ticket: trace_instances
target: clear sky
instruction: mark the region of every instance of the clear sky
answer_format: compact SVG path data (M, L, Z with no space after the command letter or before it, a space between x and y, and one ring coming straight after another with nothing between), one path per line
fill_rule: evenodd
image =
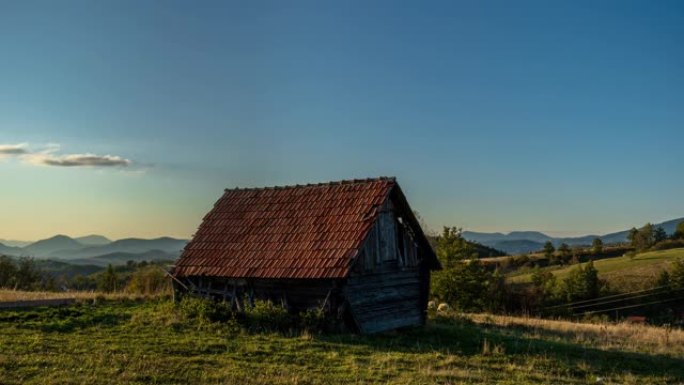
M0 239L35 239L61 233L77 236L96 232L110 237L190 236L225 187L291 184L383 175L396 175L411 204L434 229L448 224L481 231L540 230L558 234L603 233L684 215L684 1L448 1L444 2L350 1L241 1L15 1L0 1Z

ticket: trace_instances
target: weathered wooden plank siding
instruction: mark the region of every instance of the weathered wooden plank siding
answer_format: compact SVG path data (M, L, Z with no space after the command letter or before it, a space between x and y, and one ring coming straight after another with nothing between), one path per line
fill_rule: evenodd
M418 268L388 273L359 275L349 279L345 288L345 295L350 305L352 314L362 333L371 333L400 327L421 325L423 321L423 310L421 306L421 283Z
M422 274L416 244L413 238L413 232L396 213L392 201L388 200L382 207L377 220L362 248L357 263L353 268L344 290L344 295L348 302L355 322L362 333L371 333L400 327L422 325L425 319L424 280L430 278Z

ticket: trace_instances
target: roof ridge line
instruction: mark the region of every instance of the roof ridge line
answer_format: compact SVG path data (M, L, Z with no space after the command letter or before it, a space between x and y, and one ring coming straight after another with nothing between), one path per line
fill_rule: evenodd
M359 179L343 179L343 180L304 184L288 185L282 185L258 187L250 187L242 188L238 187L230 188L225 188L224 192L230 191L267 190L275 190L296 188L309 187L314 187L333 186L346 184L365 183L384 181L392 182L396 183L396 177L392 176L380 176L378 177L371 177Z

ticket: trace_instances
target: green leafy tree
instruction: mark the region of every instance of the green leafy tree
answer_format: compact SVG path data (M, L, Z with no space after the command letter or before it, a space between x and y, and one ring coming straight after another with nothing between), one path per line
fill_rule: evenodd
M672 237L674 239L684 239L684 221L680 221L682 222L679 222Z
M634 227L630 229L628 233L627 238L631 246L636 248L637 247L638 237L639 231L635 228Z
M537 301L537 305L544 305L554 301L556 296L556 277L549 271L542 270L538 267L535 267L532 274L533 299L534 297Z
M156 294L164 292L170 292L170 280L158 266L151 265L146 267L137 269L132 275L126 287L126 292L140 294Z
M33 290L39 288L42 276L41 272L36 265L34 259L31 257L20 257L17 263L17 267L15 275L15 288L22 290Z
M543 250L545 257L551 262L557 262L554 257L555 248L552 243L551 241L547 241L544 245Z
M668 237L666 231L660 226L656 228L655 229L653 233L653 240L654 244L656 244L666 240Z
M463 260L471 258L474 250L462 236L462 231L460 228L452 227L444 227L442 233L437 240L437 255L444 268L448 268L461 263Z
M600 255L603 251L603 241L599 238L595 238L592 242L592 254L595 255Z
M14 286L17 267L13 259L7 256L3 255L0 258L0 288L4 287L7 288Z
M433 294L441 301L447 302L453 307L461 311L469 312L482 311L487 307L488 300L489 286L491 278L490 274L481 264L478 260L473 260L457 263L434 275Z
M559 246L558 251L559 256L562 263L563 264L568 264L572 257L572 252L568 244L564 243L563 243Z
M636 242L634 245L636 249L640 251L645 250L653 246L654 242L654 234L655 230L653 224L648 223L638 230L636 237Z
M580 259L582 252L582 248L578 246L576 246L572 248L572 257L570 263L572 265L580 263Z
M505 281L505 276L497 269L488 277L487 294L487 310L491 312L496 312L505 308L508 291Z
M115 271L112 265L109 263L107 270L102 274L98 283L98 289L105 292L112 292L116 291L119 287L118 280L118 276Z
M578 300L591 299L598 297L605 283L600 280L598 276L598 272L594 266L592 260L585 266L579 266L573 269L563 281L562 288L562 293L566 300L570 302Z
M670 283L673 289L680 289L684 288L684 259L678 259L673 262L673 264L670 274L669 272L670 278Z

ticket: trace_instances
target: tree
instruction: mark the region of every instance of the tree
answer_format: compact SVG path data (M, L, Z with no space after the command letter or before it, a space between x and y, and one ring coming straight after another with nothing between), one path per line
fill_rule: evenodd
M559 246L558 250L562 264L565 264L569 262L572 256L572 253L569 246L565 243L563 243Z
M14 285L14 281L16 273L16 266L12 258L1 254L0 259L0 288L5 287L11 287Z
M118 290L118 277L112 265L110 263L107 269L102 275L98 283L98 289L105 292L112 292Z
M680 289L684 288L684 259L678 259L673 262L672 269L670 273L670 283L673 289Z
M547 241L544 245L543 249L545 257L550 261L552 261L554 256L555 249L551 241Z
M668 237L666 232L663 228L659 226L654 230L653 235L653 240L654 244L656 244L666 240Z
M580 258L582 250L581 247L576 246L572 248L572 257L570 263L571 264L576 264L580 263Z
M453 266L458 263L460 264L463 260L471 258L473 250L466 240L462 236L462 231L460 228L444 226L442 233L437 240L437 248L436 253L444 268L448 268Z
M638 237L639 241L639 250L644 250L650 248L654 243L654 226L650 223L645 224L639 231Z
M539 267L535 267L532 274L533 294L532 298L535 298L538 305L543 305L553 301L555 297L556 285L556 277L549 271L542 271Z
M126 292L130 293L145 294L147 295L165 292L170 292L170 281L159 266L151 265L146 267L135 270L126 286Z
M636 248L637 246L637 240L639 232L636 228L635 229L634 227L630 229L628 233L627 238L630 243L631 246Z
M629 238L631 244L637 251L641 251L650 248L655 242L655 231L653 225L648 223L639 229L631 229L628 235L628 240Z
M600 255L603 251L603 241L599 238L595 238L592 242L592 254L596 255Z
M20 257L17 263L17 267L15 275L15 288L22 290L32 290L39 287L42 276L41 271L37 267L33 258L31 257Z
M585 266L579 266L571 271L563 281L562 288L562 293L566 300L570 302L578 300L591 299L598 297L605 283L600 280L598 276L598 272L594 266L592 260Z
M478 260L470 260L457 263L442 271L435 274L433 286L433 293L440 301L447 302L450 306L465 312L483 311L486 307L488 301L490 274L481 264Z
M684 221L680 221L682 222L679 222L672 237L674 239L684 239Z

